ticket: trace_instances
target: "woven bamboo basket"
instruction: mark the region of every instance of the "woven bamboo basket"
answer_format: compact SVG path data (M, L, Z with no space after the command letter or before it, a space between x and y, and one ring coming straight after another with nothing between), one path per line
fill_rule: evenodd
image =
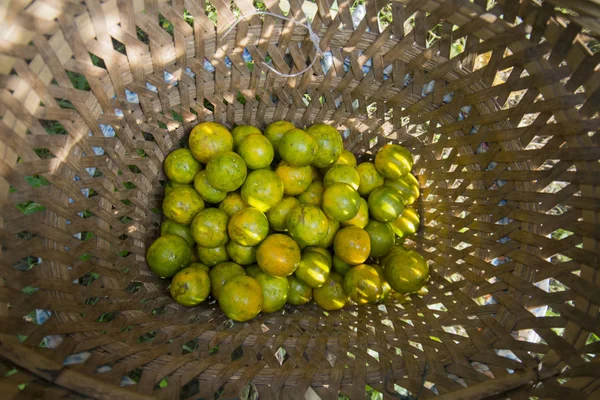
M3 0L0 5L0 266L0 397L5 398L317 398L570 399L600 398L599 244L600 198L598 111L600 101L599 2L594 1L474 0L315 1L131 0ZM171 301L165 283L151 274L144 259L147 246L158 236L164 177L162 162L171 149L184 145L191 127L203 120L263 127L275 120L291 120L300 127L323 121L338 128L347 148L365 160L390 140L411 149L422 193L418 203L423 225L411 244L423 254L432 268L427 294L402 303L352 307L328 314L311 305L260 316L247 324L229 322L214 303L187 309ZM317 58L312 67L301 75L286 78L266 67L265 60L282 74L295 74ZM316 50L307 29L293 21L309 23L321 42ZM258 9L290 17L292 21L265 15L249 15ZM236 18L242 20L226 35Z

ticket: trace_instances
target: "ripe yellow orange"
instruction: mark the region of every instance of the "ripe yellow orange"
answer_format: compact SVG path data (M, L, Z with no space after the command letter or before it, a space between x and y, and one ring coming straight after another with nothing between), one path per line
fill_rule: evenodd
M283 234L271 234L258 246L257 253L257 263L260 268L269 275L285 277L291 275L296 269L301 259L301 253L298 244L288 236Z
M234 150L238 150L237 149L240 143L246 136L253 134L257 134L262 135L262 132L256 127L248 125L241 125L235 127L231 132L233 138L234 144Z
M420 217L418 213L414 208L410 207L406 207L403 212L401 216L394 221L389 223L390 226L393 231L399 238L403 238L411 235L415 233L419 229L420 223Z
M222 201L226 196L228 192L218 190L210 185L207 178L206 171L200 171L196 176L194 180L194 188L202 198L206 202L216 204Z
M320 208L310 205L301 204L293 209L288 215L286 224L290 235L295 240L302 246L311 246L315 245L325 237L328 231L329 227L328 221L326 216Z
M247 168L245 163L241 156L233 152L224 152L213 157L208 163L206 167L206 174L209 184L216 189L221 191L230 192L239 188L245 181L247 174Z
M382 223L375 220L371 220L364 229L369 235L371 246L370 257L378 258L388 254L394 244L394 233L389 223Z
M214 266L229 260L228 254L224 245L212 248L203 247L197 244L196 251L200 262L212 268Z
M341 275L345 275L352 267L351 265L345 262L341 259L335 253L333 256L333 269L338 273Z
M298 267L295 272L295 276L313 288L321 287L326 281L329 276L331 268L331 263L326 256L316 251L307 251L303 251L301 260Z
M337 234L334 241L334 252L341 260L351 265L356 265L364 263L368 258L371 248L369 235L365 230L357 227L352 226L342 228Z
M360 208L360 196L357 191L348 185L343 183L335 183L325 189L323 195L322 208L329 218L334 219L339 222L346 221L356 216Z
M205 247L212 248L224 245L229 239L227 232L227 229L229 218L226 213L219 209L215 208L207 208L198 213L191 224L191 232L194 239L200 246Z
M280 178L272 171L268 169L260 169L251 172L242 186L241 191L241 195L244 202L251 206L256 208L265 213L274 206L281 202L284 192L284 185Z
M299 203L313 205L319 207L321 206L323 197L324 189L322 182L318 181L313 181L304 192L297 196Z
M172 298L178 303L188 307L197 305L204 301L210 293L210 279L206 270L201 268L187 267L175 274L169 287Z
M272 228L277 231L286 231L287 229L286 223L288 214L290 213L292 209L299 205L299 201L294 197L284 197L281 202L270 209L267 213L267 217Z
M359 194L364 197L368 197L371 192L375 189L379 187L384 185L384 178L377 170L374 164L369 162L365 162L358 165L356 169L359 175L360 179L360 184L358 190Z
M161 225L161 237L169 234L173 234L181 237L186 240L190 246L194 245L195 243L189 226L186 226L169 219L165 219Z
M231 240L226 245L227 252L231 260L242 266L252 265L250 264L256 263L256 246L243 246L236 243L235 241Z
M187 149L181 148L170 153L166 158L164 162L164 171L169 180L176 183L183 184L190 184L196 175L202 168L201 164L194 158L191 151Z
M387 186L382 186L372 191L368 199L369 210L373 218L381 222L390 222L395 220L402 214L404 207L402 198L396 190Z
M378 151L375 158L375 165L380 174L384 176L385 178L393 180L399 179L408 173L413 168L413 160L412 155L405 147L395 144L387 144Z
M326 234L323 239L322 239L315 245L321 248L327 248L332 246L335 236L340 228L340 223L332 219L328 218L328 229Z
M369 210L367 201L363 197L359 198L360 204L358 213L352 218L341 223L342 226L356 226L360 228L364 228L368 224L369 220Z
M261 271L254 277L259 283L262 289L263 301L262 311L268 313L280 310L287 303L289 289L289 285L287 277L271 276Z
M403 177L397 180L393 180L385 179L385 185L395 188L399 192L403 199L405 205L409 205L414 203L419 196L419 184L413 174L409 172Z
M380 279L376 270L372 267L366 264L361 264L351 268L345 275L343 281L343 286L345 291L350 297L354 301L358 304L374 303L379 300L382 292Z
M235 263L231 262L224 262L219 264L210 270L209 276L211 281L211 293L214 298L218 300L222 288L228 280L235 276L240 275L246 275L245 270L239 265Z
M237 192L228 192L225 198L219 205L219 209L223 210L229 217L233 216L234 214L243 209L249 207L242 198L241 193Z
M256 246L268 236L269 226L268 220L264 213L255 208L247 208L240 211L230 218L228 230L231 240L242 246Z
M269 140L264 136L260 134L252 134L245 137L240 143L237 149L237 153L243 158L248 168L252 170L269 167L274 157L274 150Z
M317 147L317 143L313 137L309 135L304 131L300 129L291 129L284 134L279 143L279 147L278 148L280 157L289 164L295 167L301 167L310 165L316 155Z
M422 255L415 251L398 249L385 258L384 269L384 275L391 288L400 293L413 293L419 291L429 278L429 267Z
M276 154L278 155L279 143L284 134L295 127L291 122L285 121L277 121L272 123L267 126L264 132L264 136L270 141L274 149Z
M158 276L162 278L170 278L177 272L189 264L191 256L191 250L189 245L182 237L175 235L167 235L157 238L149 247L146 256L146 260L151 271Z
M226 316L234 321L243 322L250 320L257 316L261 311L263 304L263 297L261 287L257 280L251 277L243 275L238 275L229 280L222 288L222 295L219 299L219 306Z
M230 132L223 125L213 122L204 122L195 126L190 133L189 142L190 149L195 159L204 164L208 163L213 157L221 153L228 152L233 150L233 138Z
M283 183L284 190L284 194L288 196L295 196L300 194L307 190L312 181L312 171L310 166L298 167L294 167L283 161L276 168L275 172Z
M291 275L287 277L289 285L289 289L287 303L293 305L302 305L308 303L312 298L312 288L308 285L294 276L295 275Z
M338 161L343 149L343 143L342 138L338 131L330 125L319 123L313 125L305 131L315 139L318 145L317 152L312 164L319 168L323 168L331 165Z
M360 179L359 174L355 168L349 165L337 165L330 168L324 177L323 184L326 189L334 183L344 183L350 186L355 190L359 189Z
M344 290L342 282L343 282L342 276L334 272L333 271L323 286L313 289L313 298L316 304L326 311L331 311L338 310L344 307L349 300L349 296Z
M166 217L182 225L189 225L197 214L204 209L204 202L198 193L192 188L192 187L182 186L174 189L163 199L162 210Z

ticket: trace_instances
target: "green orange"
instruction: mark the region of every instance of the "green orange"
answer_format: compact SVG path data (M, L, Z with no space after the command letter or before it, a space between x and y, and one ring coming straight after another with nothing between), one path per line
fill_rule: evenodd
M395 180L400 178L407 174L412 169L413 163L413 159L411 154L405 147L395 144L387 144L378 151L375 158L375 165L380 174L384 176L384 178Z
M324 255L316 251L307 251L303 251L301 260L298 267L295 272L295 276L313 288L321 287L326 281L329 276L331 269L331 261Z
M370 257L378 258L388 254L394 244L394 233L389 223L382 223L375 220L371 220L364 229L369 235L371 246Z
M339 222L346 221L356 216L360 208L360 196L356 190L344 183L335 183L325 189L323 195L322 208L329 218L333 219Z
M197 268L203 270L208 274L210 272L210 268L206 265L199 262L191 262L188 266L188 268ZM194 251L191 252L194 253Z
M146 256L146 260L151 271L158 276L162 278L170 278L177 272L189 264L191 256L191 249L188 243L182 237L175 235L167 235L157 238L149 247Z
M258 128L253 126L247 125L241 125L235 127L231 132L233 138L234 144L234 150L238 150L237 149L240 143L246 136L253 134L257 134L261 135L263 133Z
M344 261L335 254L334 254L332 263L333 267L334 270L341 275L345 275L352 267L353 266L349 264Z
M381 283L378 272L372 267L366 264L360 264L350 269L344 276L343 285L345 291L353 301L360 305L370 303L374 303L379 300L382 292Z
M229 192L223 200L219 205L219 209L223 210L227 215L231 217L236 213L241 210L248 207L244 200L239 192L235 191L236 192Z
M257 253L257 263L260 268L269 275L286 277L294 273L301 259L301 252L299 246L293 239L286 235L282 234L271 234L258 246Z
M229 260L229 257L225 246L224 245L212 248L203 247L197 244L196 251L200 262L210 267L214 267L216 265Z
M308 303L312 298L312 288L304 282L300 280L293 275L287 276L289 288L287 303L293 305L302 305Z
M191 232L194 239L200 246L205 247L212 248L224 245L229 239L227 232L227 229L229 218L226 213L219 209L215 208L207 208L198 213L191 224Z
M315 157L318 145L314 138L301 129L291 129L284 134L279 143L279 147L278 148L280 157L289 164L296 167L301 167L310 165Z
M245 270L239 265L233 262L224 262L219 264L210 270L209 276L211 281L211 293L214 298L218 300L222 288L228 280L235 276L240 275L246 275Z
M161 237L169 234L173 234L181 237L186 240L191 247L195 242L191 233L190 227L178 223L174 221L169 219L165 219L161 225Z
M327 234L329 227L328 221L326 216L320 208L311 205L301 204L292 210L288 215L286 224L291 237L303 246L313 246L320 242Z
M193 185L191 184L182 184L171 181L168 181L165 186L164 189L164 195L166 196L174 189L178 187L182 187L182 186L186 187L193 188Z
M371 248L369 235L365 230L357 227L352 226L342 228L336 235L334 242L334 252L341 260L351 265L356 265L364 263L367 259L370 253Z
M237 148L237 152L244 160L249 169L254 170L268 167L274 159L274 150L272 145L266 137L260 134L250 134L242 140Z
M383 186L377 188L370 193L368 200L369 210L373 218L381 222L390 222L395 220L402 214L404 207L402 198L396 190L387 186Z
M310 246L305 248L303 251L306 252L311 252L309 251L317 252L326 257L328 261L328 262L331 266L332 262L333 256L331 252L328 248L314 246Z
M263 299L261 287L257 280L248 276L235 276L226 283L222 289L222 295L219 299L219 306L226 316L234 321L243 322L251 320L259 314L263 305Z
M349 300L349 296L345 291L343 287L343 280L342 276L334 272L333 271L323 286L313 289L313 298L316 304L324 310L329 311L339 310L345 306Z
M419 229L420 223L420 217L418 213L414 208L410 207L406 207L403 212L401 216L394 221L389 223L390 226L393 231L399 238L403 238L411 235L415 233Z
M343 150L343 143L342 138L338 131L330 125L319 123L307 128L306 132L315 139L318 145L317 151L312 164L319 168L323 168L333 164L338 160Z
M360 204L358 213L352 218L341 223L342 226L356 226L360 228L364 228L368 224L369 220L369 210L367 201L361 197L359 198Z
M204 301L210 293L211 284L210 279L206 270L200 268L188 267L176 273L172 280L169 288L172 298L178 303L188 307L197 305Z
M238 244L244 246L256 246L268 236L269 226L268 220L264 213L255 208L247 208L240 211L230 218L228 227L229 237Z
M322 169L322 173L325 174L327 173L329 169L335 166L340 165L348 165L352 167L356 167L357 166L357 162L356 158L353 153L345 149L344 149L340 155L340 156L336 162L330 166L323 168Z
M284 184L276 173L268 169L260 169L251 172L244 183L241 188L241 196L245 203L262 211L266 212L274 206L281 202L284 192Z
M227 192L219 190L210 185L208 181L206 171L200 171L196 176L194 180L194 188L202 198L206 202L216 204L222 201L226 196Z
M394 252L387 257L384 264L384 272L386 280L394 291L401 293L411 293L419 291L429 278L429 267L422 255L415 251L411 250L399 250Z
M419 184L413 174L409 172L403 177L397 180L393 180L385 179L385 185L395 188L401 195L404 201L404 204L407 205L413 204L415 200L419 197Z
M284 194L288 196L295 196L300 194L307 190L312 181L312 171L310 166L298 167L294 167L283 161L276 168L275 172L283 183L284 190Z
M289 289L289 285L287 277L272 276L260 271L255 277L255 278L259 283L262 289L263 301L262 312L274 312L280 310L287 303Z
M285 121L277 121L272 123L267 126L264 132L264 136L270 141L277 155L278 154L279 142L286 132L292 129L295 129L295 127L291 122Z
M266 215L272 228L277 231L286 231L287 227L286 225L287 217L294 208L299 205L299 201L294 197L284 197L280 202L269 210Z
M258 274L263 272L258 265L259 264L253 264L246 267L245 268L246 274L251 277L256 278L256 277Z
M335 183L344 183L350 186L355 190L359 189L360 179L359 174L355 168L349 165L337 165L330 168L327 172L324 177L323 183L325 188L327 188Z
M201 164L194 158L191 151L184 148L180 148L170 153L166 158L164 162L164 167L165 173L170 181L181 184L190 184L196 175L202 168Z
M247 168L245 163L241 156L233 152L224 152L213 157L207 165L206 168L207 179L211 186L221 191L230 192L239 188L245 181L247 174Z
M204 164L208 163L213 157L221 153L228 152L233 150L233 138L230 132L223 125L213 122L204 122L195 126L190 133L189 142L190 149L195 159Z
M189 225L192 221L198 212L204 209L205 205L203 200L197 192L192 187L182 186L174 189L164 198L162 206L163 214L168 218L182 225Z
M297 196L298 201L302 204L306 204L313 205L319 207L321 206L323 197L324 189L322 182L318 181L313 181L304 192Z
M315 245L321 248L327 248L333 245L334 238L340 228L340 223L332 219L328 218L328 229L326 235Z
M379 187L384 185L384 178L377 170L374 164L369 162L364 162L357 166L356 170L360 178L360 182L358 190L359 194L364 197L368 197L371 192L375 189Z
M238 264L243 266L250 265L256 262L256 246L243 246L236 243L235 241L231 240L226 245L227 252L231 260Z

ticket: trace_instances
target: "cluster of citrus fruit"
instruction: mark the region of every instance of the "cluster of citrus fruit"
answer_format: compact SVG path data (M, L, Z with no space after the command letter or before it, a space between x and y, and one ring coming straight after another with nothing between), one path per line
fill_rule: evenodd
M236 321L248 321L261 312L275 312L286 304L301 305L313 300L324 310L339 310L351 300L358 304L381 302L390 292L409 293L418 291L429 278L428 266L420 254L401 246L402 241L418 229L420 217L415 209L410 207L419 196L418 180L411 174L413 159L409 151L400 145L388 144L377 152L374 162L357 163L353 154L343 148L341 136L335 128L325 124L315 124L303 131L285 120L268 125L264 132L253 126L237 126L231 132L218 123L204 122L194 127L189 138L189 149L176 149L165 158L164 167L168 179L162 209L166 218L161 227L161 235L148 249L147 262L153 272L163 278L172 278L170 292L175 301L186 306L198 305L212 295L227 316Z

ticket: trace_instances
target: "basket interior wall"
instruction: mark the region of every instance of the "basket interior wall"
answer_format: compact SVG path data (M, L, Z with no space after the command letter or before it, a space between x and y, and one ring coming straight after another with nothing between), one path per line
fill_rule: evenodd
M515 398L548 397L590 398L600 394L598 378L600 279L597 272L599 247L598 108L600 101L596 23L579 8L576 13L548 2L518 1L401 1L234 2L113 0L64 3L38 0L0 4L0 184L0 352L1 384L9 396L143 396L175 397L233 395L250 390L267 397L308 395L360 398L377 391L385 396L490 395L506 391ZM312 305L260 317L248 324L231 324L213 304L190 309L179 307L168 297L167 284L153 276L144 262L145 250L158 233L164 177L162 162L169 151L186 143L186 134L200 121L264 126L282 118L303 127L320 121L332 124L343 134L345 147L365 161L387 142L401 143L413 152L422 194L417 204L422 220L421 229L410 243L428 259L432 273L427 296L412 296L408 303L355 307L327 315ZM251 16L224 36L232 20L257 8L303 20L309 15L323 55L317 54L305 28L267 16ZM297 77L280 77L261 63L265 58L284 74L303 70L314 57L320 57L309 72Z

